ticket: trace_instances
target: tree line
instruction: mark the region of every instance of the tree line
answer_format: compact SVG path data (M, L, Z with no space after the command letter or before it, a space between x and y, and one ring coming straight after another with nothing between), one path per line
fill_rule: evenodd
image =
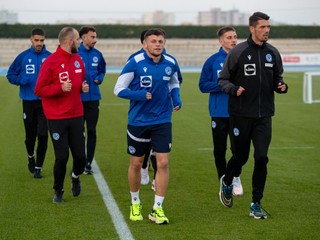
M159 27L165 30L167 38L180 38L203 39L209 39L216 38L216 32L221 26L162 26L140 25L123 25L101 24L94 25L97 30L98 38L110 38L114 39L121 38L139 38L142 31L146 29ZM71 26L80 29L84 24L66 24L62 25L52 24L42 24L38 25L32 24L16 24L12 25L6 24L0 24L0 38L29 38L31 30L36 27L43 28L46 32L46 38L57 38L60 30L66 26ZM296 38L313 39L320 38L320 26L283 25L281 26L271 26L270 38L288 38L292 39ZM237 31L238 38L247 38L249 33L248 26L234 26Z

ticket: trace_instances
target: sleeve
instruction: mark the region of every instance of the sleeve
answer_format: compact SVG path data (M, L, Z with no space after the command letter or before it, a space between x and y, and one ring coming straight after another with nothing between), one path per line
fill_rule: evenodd
M45 61L42 66L36 83L35 90L35 95L42 98L48 98L58 96L62 94L63 94L62 88L60 83L53 83L53 76L52 71L49 66L51 64L46 61Z
M180 83L178 78L178 74L179 73L175 72L169 82L169 90L171 95L172 101L174 107L179 106L181 107L182 106L182 102L180 98Z
M6 76L9 82L14 85L26 85L28 81L28 80L25 75L23 77L22 70L23 72L22 65L23 59L26 54L22 53L15 58L15 59L10 66L8 70L7 76Z
M288 89L288 85L283 81L283 76L282 78L283 72L283 66L281 57L280 53L276 50L275 51L275 57L276 61L275 62L276 64L274 68L274 91L280 94L287 93ZM286 86L286 91L284 91L284 92L277 88L279 83L287 85Z
M146 97L147 91L145 90L140 90L132 91L129 87L130 83L134 80L135 74L135 70L134 64L135 60L131 59L125 66L120 75L115 85L114 92L115 95L121 98L132 100L143 101L147 101Z
M177 74L179 82L179 84L182 84L183 80L182 74L178 63L176 60Z
M235 85L230 79L231 77L231 72L234 66L236 66L238 57L237 57L235 53L234 55L233 48L229 53L226 59L223 67L219 74L218 81L218 85L221 87L222 91L228 94L232 95L236 95L237 89L240 87Z
M213 63L214 62L214 58L210 58L206 60L202 69L199 82L199 88L202 93L208 93L221 92L221 89L217 81L218 75L218 71L219 70L215 71Z
M100 56L100 60L98 64L98 75L96 76L96 80L98 80L100 85L103 81L106 73L106 62L102 54Z

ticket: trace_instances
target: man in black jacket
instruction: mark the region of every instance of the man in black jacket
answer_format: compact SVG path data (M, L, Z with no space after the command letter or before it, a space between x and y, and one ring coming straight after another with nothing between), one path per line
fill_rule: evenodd
M282 78L283 70L281 57L277 49L271 45L267 43L270 31L269 16L260 12L255 12L249 19L249 25L250 35L247 41L241 43L234 47L229 53L218 79L219 84L223 91L229 94L230 134L232 151L234 156L228 163L225 175L220 178L220 200L223 205L230 208L233 204L232 193L232 180L235 174L247 161L249 156L251 140L254 147L254 169L252 179L252 202L250 208L250 215L256 219L262 219L267 218L266 214L261 210L260 202L263 196L267 173L268 153L269 145L271 141L272 123L272 117L274 114L274 92L281 93L286 93L288 89Z

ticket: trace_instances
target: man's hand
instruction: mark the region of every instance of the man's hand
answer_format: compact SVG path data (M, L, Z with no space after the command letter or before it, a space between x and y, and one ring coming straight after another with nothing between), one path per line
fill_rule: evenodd
M146 93L146 98L147 100L151 100L152 98L152 94L149 92Z
M285 92L287 87L286 84L280 82L279 81L278 86L277 88L281 90L279 91Z
M181 108L181 106L177 106L173 108L173 111L176 112L180 110Z
M246 90L244 88L240 86L237 91L236 94L238 96L239 96Z
M85 92L83 93L89 92L89 86L86 81L83 81L82 84L82 92Z
M62 91L65 92L70 92L72 88L72 85L71 80L68 79L68 80L62 83L61 88L62 86Z

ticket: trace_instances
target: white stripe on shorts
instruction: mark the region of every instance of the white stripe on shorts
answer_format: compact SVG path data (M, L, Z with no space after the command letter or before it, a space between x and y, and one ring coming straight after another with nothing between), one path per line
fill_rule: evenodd
M127 133L131 139L135 140L133 141L142 142L151 142L151 138L147 139L142 138L138 138L134 136L130 133L128 129L127 128Z

